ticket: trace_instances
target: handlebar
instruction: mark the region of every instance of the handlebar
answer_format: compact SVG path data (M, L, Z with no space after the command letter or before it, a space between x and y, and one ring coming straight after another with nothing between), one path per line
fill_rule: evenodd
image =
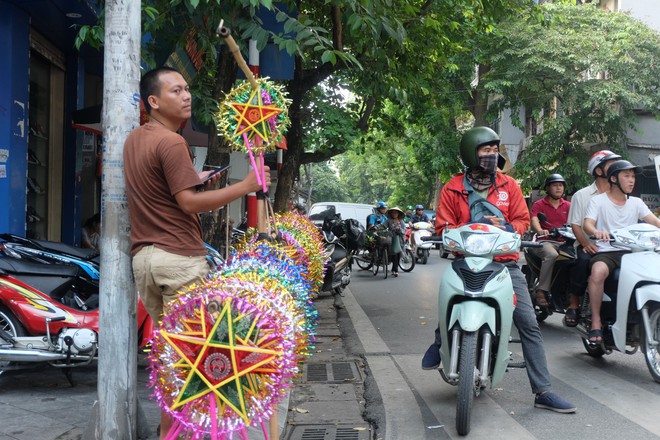
M522 241L521 243L521 247L543 247L543 243L542 242L530 241Z

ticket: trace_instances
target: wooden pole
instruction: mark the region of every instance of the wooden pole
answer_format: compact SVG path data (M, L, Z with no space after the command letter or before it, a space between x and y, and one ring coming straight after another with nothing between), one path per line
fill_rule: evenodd
M250 83L253 89L259 89L259 86L252 71L248 66L231 34L229 29L224 27L222 20L216 31L217 35L225 40L240 69L241 69ZM267 194L260 190L257 194L257 227L260 237L265 238L270 238L267 212L266 201ZM279 432L278 413L276 408L272 416L269 421L269 438L272 440L279 440ZM259 165L254 171L262 176L262 171Z
M137 399L137 295L132 281L129 234L130 230L123 169L123 144L128 134L139 122L139 100L141 21L141 6L139 1L106 0L105 5L104 78L102 123L103 129L103 179L101 201L101 213L102 225L100 245L101 252L99 356L98 367L98 421L94 416L90 422L95 429L88 429L85 438L127 440L136 438L138 406Z

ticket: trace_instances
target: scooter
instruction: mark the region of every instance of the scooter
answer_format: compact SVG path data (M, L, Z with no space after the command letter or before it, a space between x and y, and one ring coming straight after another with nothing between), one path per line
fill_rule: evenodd
M420 262L422 264L427 264L430 253L430 249L435 245L431 242L423 241L422 238L432 236L434 229L434 225L428 222L417 222L412 225L413 233L413 238L415 246L416 261Z
M337 215L324 221L321 231L326 248L325 251L327 257L325 268L324 281L321 290L323 292L333 292L340 295L351 280L352 266L352 253L351 248L357 249L357 243L351 244L354 241L348 236L364 234L364 228L357 222L352 222L348 219L342 221L340 215ZM349 229L355 229L357 223L358 231L349 233Z
M0 258L0 371L30 367L37 363L47 363L53 366L66 368L87 365L97 357L99 323L98 302L98 285L88 279L78 265L44 264L12 258ZM148 342L153 330L153 323L142 304L138 302L137 318L138 322L138 339L142 348Z
M456 428L460 436L469 434L473 400L484 388L496 386L502 379L509 364L510 354L508 347L516 299L509 271L505 265L493 260L494 256L518 252L521 246L541 247L539 243L523 242L520 234L507 232L492 225L475 223L444 231L441 239L445 249L463 255L453 260L450 267L443 274L438 295L439 325L442 343L441 348L442 365L439 370L444 381L458 387L456 413ZM424 239L431 241L441 238L433 236Z
M543 307L536 305L535 293L538 285L538 279L542 262L540 257L527 248L523 250L526 262L521 269L525 276L528 283L528 287L535 309L537 321L541 322L554 313L560 313L565 314L569 305L569 295L570 271L577 257L574 245L576 238L568 225L550 229L549 237L556 240L563 238L564 242L558 248L558 254L553 270L550 290L546 294L549 306ZM536 242L540 235L534 234L531 240Z
M581 337L586 350L592 357L601 357L605 354L610 354L615 350L628 354L635 354L640 347L649 371L654 380L660 384L660 271L660 230L652 225L642 223L633 225L610 232L612 245L624 249L629 249L631 253L623 255L620 269L615 271L605 282L605 292L601 309L601 321L603 325L603 338L601 343L589 343L588 334L591 327L591 313L588 294L584 296L580 318L576 329Z

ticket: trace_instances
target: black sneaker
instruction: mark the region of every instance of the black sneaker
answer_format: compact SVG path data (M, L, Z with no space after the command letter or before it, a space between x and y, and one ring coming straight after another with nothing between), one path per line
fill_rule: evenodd
M556 394L552 392L544 392L544 393L536 395L534 405L537 408L547 409L553 411L560 413L574 413L576 409L575 405L565 400Z
M422 362L422 369L427 370L431 370L438 369L441 363L440 346L434 343L427 350L423 357Z

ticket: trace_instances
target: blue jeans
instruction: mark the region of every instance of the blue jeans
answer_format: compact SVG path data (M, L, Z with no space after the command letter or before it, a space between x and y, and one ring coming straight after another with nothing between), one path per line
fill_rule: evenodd
M525 278L521 270L515 262L505 263L510 273L514 290L516 293L517 305L514 311L513 320L520 336L523 354L526 364L526 369L532 390L535 394L549 391L551 387L550 379L541 331L538 324ZM439 328L435 330L436 344L441 345Z

